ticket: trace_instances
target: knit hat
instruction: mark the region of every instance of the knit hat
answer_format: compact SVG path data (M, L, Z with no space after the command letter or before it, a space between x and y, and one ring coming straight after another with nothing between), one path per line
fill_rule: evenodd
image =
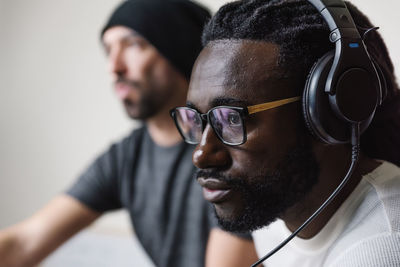
M204 25L210 17L209 11L195 3L187 0L129 0L124 2L115 9L101 33L101 37L106 30L113 26L119 25L129 27L147 40L179 71L189 80L192 67L201 49L201 35Z

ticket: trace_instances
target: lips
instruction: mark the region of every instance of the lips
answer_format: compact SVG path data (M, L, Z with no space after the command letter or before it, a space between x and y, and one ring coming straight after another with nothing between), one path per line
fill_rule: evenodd
M130 92L130 86L124 83L117 83L115 86L115 90L117 97L121 100L125 100L128 96Z
M203 188L203 197L208 201L214 203L219 203L225 201L229 198L230 193L232 192L230 187L225 183L217 179L213 178L198 178L199 185L200 184Z

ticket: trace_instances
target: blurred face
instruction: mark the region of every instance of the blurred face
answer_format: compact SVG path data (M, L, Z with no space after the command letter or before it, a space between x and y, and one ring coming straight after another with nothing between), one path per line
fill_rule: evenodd
M209 124L205 127L202 137L193 154L193 162L199 169L197 176L198 181L203 187L203 196L213 204L220 223L225 229L232 231L244 231L253 230L268 224L280 216L290 207L303 198L317 181L318 173L318 166L311 148L309 137L302 123L300 102L250 115L244 120L248 140L243 144L236 146L222 144ZM294 82L290 79L283 79L282 71L278 68L278 46L270 43L243 40L237 41L221 41L209 43L199 56L194 68L188 94L188 106L196 109L203 114L214 107L224 105L243 107L295 96Z
M116 94L123 103L128 114L131 118L144 120L156 114L165 107L174 96L177 78L180 75L158 51L155 47L131 29L123 26L115 26L108 29L103 36L103 42L108 58L109 66L109 70L112 75Z

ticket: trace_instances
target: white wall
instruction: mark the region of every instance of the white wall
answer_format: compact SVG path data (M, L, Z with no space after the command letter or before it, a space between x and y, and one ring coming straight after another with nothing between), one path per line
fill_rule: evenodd
M99 32L111 10L120 0L100 0L92 1L70 0L0 0L0 192L0 228L4 227L25 218L69 185L91 160L95 155L107 147L113 140L117 140L131 129L134 123L127 119L120 105L112 93L110 80L106 71L104 55L99 43ZM400 8L399 0L353 0L360 8L368 14L377 25L381 26L381 32L385 38L399 75L400 65L400 40L398 28L400 24L397 13ZM226 1L204 0L201 2L215 10Z
M89 1L70 0L66 1L42 0L27 1L21 0L7 0L2 2L0 21L0 135L0 228L28 216L55 195L66 188L90 160L113 140L126 133L132 124L126 117L118 102L114 99L105 65L105 60L99 41L99 31L110 11L118 1L103 0Z

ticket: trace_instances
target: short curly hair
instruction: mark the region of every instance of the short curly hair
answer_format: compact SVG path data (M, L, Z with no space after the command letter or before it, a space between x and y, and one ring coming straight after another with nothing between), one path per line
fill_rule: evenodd
M329 41L329 28L320 14L307 0L244 0L229 3L221 7L218 11L206 25L203 32L202 39L203 47L212 41L228 39L243 39L270 42L280 46L278 63L282 68L290 71L295 69L297 77L305 81L309 71L314 63L323 55L334 48L333 44ZM364 40L370 55L382 71L387 83L387 95L382 105L377 108L375 116L370 126L361 138L361 148L369 157L387 160L400 166L400 91L394 73L394 68L384 41L378 32L370 31ZM352 4L346 1L346 4L361 35L368 29L373 28L372 24L366 16Z

